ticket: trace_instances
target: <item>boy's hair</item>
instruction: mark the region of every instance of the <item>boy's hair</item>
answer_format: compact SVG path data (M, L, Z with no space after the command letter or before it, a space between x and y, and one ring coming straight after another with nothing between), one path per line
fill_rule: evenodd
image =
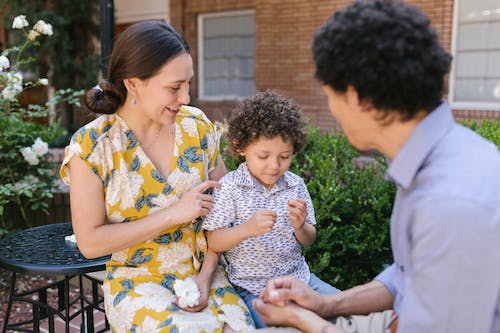
M355 88L361 102L367 102L387 116L392 112L398 113L402 121L412 119L419 110L430 112L440 104L444 90L444 77L450 70L451 57L439 43L437 34L431 26L428 17L416 6L393 0L366 0L356 2L334 13L316 33L312 47L313 55L316 66L316 77L324 84L339 92L345 92L349 84Z
M240 102L233 111L229 120L227 131L225 135L228 141L228 147L232 153L236 156L250 144L261 137L270 139L279 136L286 142L290 142L293 146L294 152L300 152L305 143L306 137L306 122L302 119L300 108L296 103L273 91L267 90L249 97Z

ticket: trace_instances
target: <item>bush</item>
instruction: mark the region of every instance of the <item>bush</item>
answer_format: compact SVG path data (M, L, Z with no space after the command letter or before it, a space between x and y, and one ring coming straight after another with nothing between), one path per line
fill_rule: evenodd
M308 142L303 152L295 156L290 171L304 178L312 198L316 216L318 235L314 244L304 249L304 253L312 271L322 279L339 288L344 289L359 283L367 282L380 272L384 265L392 262L389 234L389 223L395 187L382 178L386 165L382 158L377 158L361 167L354 161L359 155L350 145L344 135L321 135L318 129L310 129ZM223 148L224 160L229 171L235 169L238 164L236 160L228 155Z
M463 124L468 127L475 131L486 139L494 143L500 151L500 120L492 121L484 120L479 123L474 120L470 120L463 123Z
M392 262L389 232L389 223L395 191L395 186L382 178L386 168L385 160L379 156L364 162L359 157L359 153L352 148L345 136L340 134L322 135L316 129L309 132L309 141L304 151L295 158L291 171L303 177L306 182L314 204L317 222L318 235L314 244L304 249L304 253L312 271L322 279L341 289L369 281L387 265Z
M29 103L25 105L20 102L20 96L24 91L49 84L49 79L41 78L33 82L25 79L21 67L26 64L35 64L36 59L30 56L25 56L24 51L40 45L38 40L52 35L52 25L40 20L31 27L25 15L19 15L13 20L13 28L22 32L24 40L20 46L13 46L2 51L0 59L0 238L14 229L20 229L34 226L34 222L30 216L31 211L41 211L45 213L49 211L48 199L52 198L55 185L56 176L53 163L49 160L48 144L64 133L57 118L60 103L65 103L78 106L83 91L74 91L70 89L60 89L43 105ZM12 211L20 213L21 219L17 220L12 219ZM53 114L54 119L50 119Z
M304 253L312 271L322 279L341 289L345 289L371 280L393 261L390 243L390 220L396 187L383 177L387 167L385 159L380 155L365 160L351 147L346 137L337 133L322 135L318 129L310 129L308 142L303 152L295 156L290 170L304 179L312 198L317 221L317 239L313 245L304 249ZM482 136L500 146L500 121L469 122L465 124ZM230 156L223 148L223 157L228 170L234 170L238 165L238 161ZM223 142L222 147L227 145Z

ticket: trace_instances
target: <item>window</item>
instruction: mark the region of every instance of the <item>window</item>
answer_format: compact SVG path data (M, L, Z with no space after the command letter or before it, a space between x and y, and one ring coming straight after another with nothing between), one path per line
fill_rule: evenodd
M461 109L494 110L500 110L500 0L455 0L455 6L452 47L454 58L452 72L450 78L450 98L453 108Z
M235 99L247 97L255 92L254 71L255 45L255 32L254 11L234 11L209 14L203 14L198 17L199 73L199 98L210 100Z

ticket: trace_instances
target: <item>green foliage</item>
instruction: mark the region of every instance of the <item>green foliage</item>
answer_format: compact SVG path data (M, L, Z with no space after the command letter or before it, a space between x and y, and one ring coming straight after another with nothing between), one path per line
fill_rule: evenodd
M386 167L385 161L382 157L362 158L350 145L346 137L337 133L322 135L316 129L309 132L309 141L304 151L296 156L291 171L303 177L306 182L314 204L317 222L318 235L314 244L303 250L312 271L324 280L339 288L344 289L360 283L367 282L382 270L383 266L392 262L389 232L389 222L396 187L383 178Z
M42 105L34 104L23 105L17 100L23 91L48 84L48 79L38 79L34 82L26 82L19 67L26 62L26 57L32 62L36 60L30 56L24 56L24 51L39 45L38 40L29 40L28 29L24 28L20 29L23 33L24 39L20 47L15 46L2 51L1 60L4 65L0 69L0 219L0 237L5 234L13 228L24 228L33 226L29 212L40 210L47 213L49 209L47 199L52 198L56 177L54 165L49 161L48 144L64 134L57 116L61 103L78 106L83 91L74 91L70 89L62 89L57 91L49 101ZM9 214L12 210L19 211L23 221L13 221L9 219Z
M304 249L304 253L312 271L322 279L341 289L368 281L381 271L384 265L392 262L389 234L389 222L395 190L394 186L382 177L387 163L381 158L368 159L366 163L357 160L359 154L350 145L345 136L339 134L321 135L318 129L310 129L308 142L303 152L295 156L290 170L304 179L312 198L317 221L317 239L313 245ZM222 142L223 157L229 171L237 167L238 161L227 154L226 143Z
M464 122L463 124L468 127L475 131L486 139L494 143L500 151L500 119L493 121L484 120L479 123L474 120L469 120Z
M28 21L34 23L34 18L41 19L52 24L55 33L50 38L43 36L38 37L43 42L39 49L30 51L28 55L40 60L34 68L38 75L49 78L53 87L60 89L70 88L79 89L95 85L99 68L99 58L95 49L95 39L99 34L99 28L97 22L98 1L60 0L32 0L28 1L10 0L0 0L0 7L6 9L4 16L4 25L9 31L12 27L12 19L16 16L21 14L26 15ZM22 38L18 38L14 34L11 38L17 45Z

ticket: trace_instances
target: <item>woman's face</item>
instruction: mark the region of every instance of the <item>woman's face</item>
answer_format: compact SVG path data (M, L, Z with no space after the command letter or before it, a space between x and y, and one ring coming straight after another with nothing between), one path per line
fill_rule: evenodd
M182 53L172 59L163 66L155 75L148 79L144 80L138 80L136 96L136 107L152 120L164 124L170 124L174 123L180 107L189 103L190 99L189 92L189 88L190 82L194 75L192 57L186 53Z

